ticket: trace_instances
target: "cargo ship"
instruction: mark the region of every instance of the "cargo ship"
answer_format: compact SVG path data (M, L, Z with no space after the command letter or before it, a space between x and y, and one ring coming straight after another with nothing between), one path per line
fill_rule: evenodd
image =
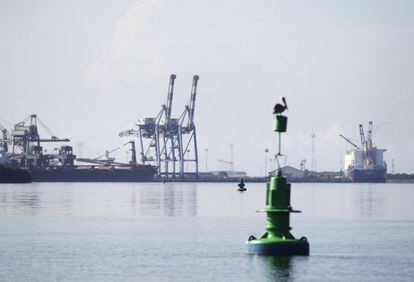
M157 173L157 167L150 165L144 165L138 164L135 151L135 141L130 141L112 151L112 152L124 146L129 145L131 146L132 157L129 163L123 163L115 162L115 158L110 158L108 150L104 155L94 158L77 158L73 151L73 147L66 144L71 140L67 138L59 138L52 134L42 121L34 113L24 120L14 125L13 129L9 131L1 126L2 137L0 140L0 165L14 169L6 169L15 173L18 171L27 177L20 179L23 182L27 180L28 174L32 182L129 182L152 181ZM52 153L48 153L47 149L43 148L42 143L56 144L61 142L65 144L54 148ZM42 126L52 137L46 138L40 137L38 126ZM7 178L5 172L0 171L0 177ZM19 178L14 177L13 181L19 182Z
M369 121L369 127L366 138L362 123L359 127L361 141L361 145L359 146L344 136L340 135L346 141L354 147L346 151L344 159L344 167L345 177L350 179L353 182L386 182L387 165L383 158L383 155L386 149L381 149L374 146L372 137L373 133L373 122Z
M31 183L32 181L31 175L28 171L17 168L16 167L6 166L0 164L0 183Z
M145 166L138 165L138 166L129 168L112 166L110 167L88 167L76 166L68 168L68 167L53 167L45 169L35 169L29 170L33 182L134 182L153 181L156 170L154 167L145 165Z

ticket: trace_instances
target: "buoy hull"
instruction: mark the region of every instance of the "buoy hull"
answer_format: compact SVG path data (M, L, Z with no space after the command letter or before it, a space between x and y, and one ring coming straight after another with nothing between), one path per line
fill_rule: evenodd
M284 240L279 238L267 238L265 239L256 239L246 242L247 248L247 253L252 254L264 255L279 256L309 256L309 244L306 238L296 239L288 239Z

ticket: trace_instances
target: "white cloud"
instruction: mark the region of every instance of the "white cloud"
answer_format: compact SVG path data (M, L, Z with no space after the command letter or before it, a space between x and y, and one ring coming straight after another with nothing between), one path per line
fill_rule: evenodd
M163 6L163 1L159 0L153 0L149 1L138 1L130 5L126 13L118 20L114 34L111 40L100 49L94 61L87 67L84 77L84 81L87 86L97 88L102 90L113 86L118 83L127 84L132 82L139 78L141 72L145 73L149 73L157 76L165 72L165 60L161 57L164 55L162 38L154 33L156 14Z
M341 127L341 126L338 122L334 122L336 123L331 124L326 132L325 137L326 139L331 140L337 140L340 134L342 134Z

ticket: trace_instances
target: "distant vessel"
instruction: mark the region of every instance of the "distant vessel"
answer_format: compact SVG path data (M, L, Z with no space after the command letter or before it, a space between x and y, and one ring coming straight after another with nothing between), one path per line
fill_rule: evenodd
M66 138L59 138L53 135L50 131L38 117L34 113L21 122L17 123L9 133L4 127L0 128L3 134L0 140L0 165L16 169L7 169L7 173L13 173L14 178L18 177L17 172L26 177L28 174L33 182L129 182L152 181L157 171L157 167L150 165L139 165L136 160L135 145L134 141L127 142L123 146L131 144L132 160L128 163L117 163L114 158L109 158L109 152L97 158L91 159L78 159L73 153L72 147L67 145L56 147L52 153L48 152L42 146L43 143L48 143L69 142L70 140ZM51 138L41 138L38 129L38 124L42 126L51 136ZM89 164L83 165L75 164L75 161ZM0 174L5 177L6 170L4 169ZM25 177L22 181L28 182ZM121 148L119 147L111 151Z
M374 147L372 137L373 132L372 128L373 122L370 120L366 139L362 123L359 126L361 143L360 147L341 134L340 136L355 148L346 151L344 161L345 176L354 182L385 182L386 178L387 166L383 158L383 153L387 150Z

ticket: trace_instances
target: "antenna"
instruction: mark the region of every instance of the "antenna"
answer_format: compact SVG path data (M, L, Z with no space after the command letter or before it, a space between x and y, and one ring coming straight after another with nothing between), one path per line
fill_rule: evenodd
M343 161L342 157L343 159L342 149L343 151L342 147L342 143L343 142L339 141L339 159L340 171L339 169L340 173L340 176L344 175L343 174L342 169L343 171Z
M311 156L311 171L316 171L316 148L315 141L316 135L314 130L310 136L312 139Z
M300 169L301 171L305 171L306 169L306 157L304 160L303 158L300 162Z
M208 169L208 153L209 149L207 148L204 149L205 153L205 170L207 173Z
M230 153L229 165L229 169L230 171L234 171L234 143L230 143L229 145Z

